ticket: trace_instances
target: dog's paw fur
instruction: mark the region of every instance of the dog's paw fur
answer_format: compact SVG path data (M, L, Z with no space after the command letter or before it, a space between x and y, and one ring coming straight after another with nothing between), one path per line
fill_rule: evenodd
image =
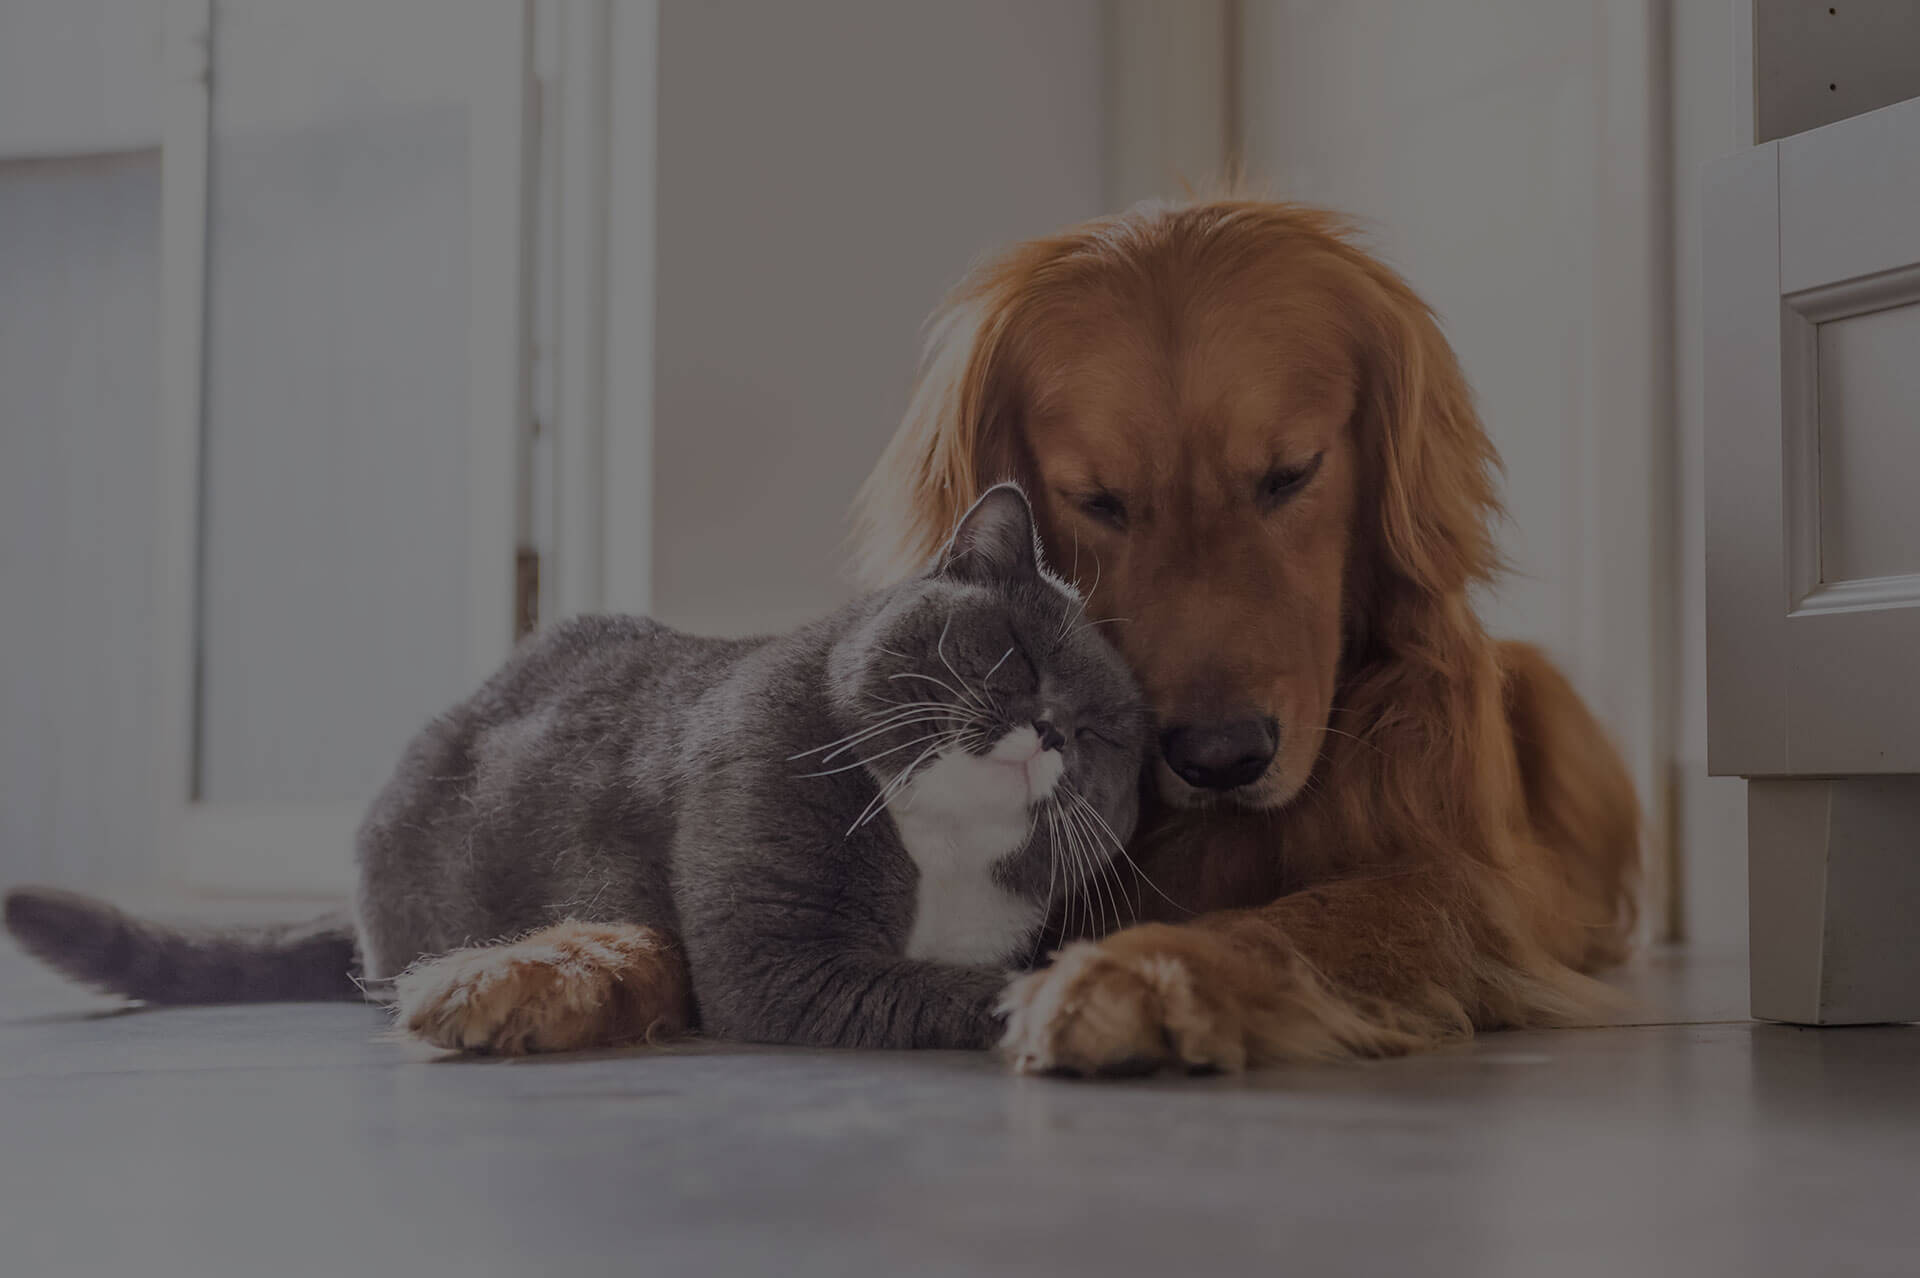
M1129 956L1083 941L1061 951L1049 968L1017 978L1006 990L1001 1007L1007 1023L1002 1048L1018 1071L1083 1075L1148 1073L1170 1065L1195 1072L1238 1071L1246 1066L1247 1055L1239 1028L1224 1010L1197 997L1191 972L1182 958L1171 955Z
M1079 1075L1139 1074L1170 1067L1193 1073L1236 1072L1255 1065L1398 1054L1430 1045L1448 1034L1470 1032L1462 1014L1459 1025L1413 1023L1379 1001L1335 994L1304 963L1279 948L1253 955L1197 927L1148 924L1126 929L1097 942L1078 942L1059 952L1050 967L1018 978L1006 988L999 1010L1007 1021L1001 1047L1018 1071Z
M436 1047L458 1051L505 1055L573 1050L679 1033L686 1027L690 999L685 965L673 940L650 928L628 925L595 925L565 922L513 942L458 950L415 964L395 980L396 1018L408 1033Z

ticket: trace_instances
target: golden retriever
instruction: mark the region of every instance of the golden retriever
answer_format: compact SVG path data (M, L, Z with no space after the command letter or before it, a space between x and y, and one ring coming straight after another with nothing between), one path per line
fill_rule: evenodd
M965 278L935 318L926 359L904 421L857 500L857 536L866 576L886 580L922 565L961 511L991 482L1013 477L1031 493L1049 556L1088 593L1088 618L1109 628L1150 694L1161 735L1129 904L1145 922L1072 944L1009 991L1007 1046L1020 1067L1076 1073L1156 1068L1233 1069L1267 1061L1409 1051L1482 1028L1573 1023L1594 1016L1608 992L1584 974L1622 958L1631 932L1640 825L1631 780L1590 712L1537 650L1488 637L1469 597L1495 574L1496 460L1455 357L1428 308L1330 213L1288 204L1227 200L1141 208L1018 246Z

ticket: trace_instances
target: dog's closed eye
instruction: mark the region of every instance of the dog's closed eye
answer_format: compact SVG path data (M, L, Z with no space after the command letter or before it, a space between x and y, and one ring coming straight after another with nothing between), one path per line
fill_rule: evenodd
M1321 466L1325 453L1319 453L1302 465L1288 466L1277 463L1268 469L1256 485L1256 500L1263 510L1271 510L1284 503L1307 485Z
M1127 524L1127 507L1120 496L1103 489L1080 494L1074 500L1081 510L1090 517L1117 529L1124 529Z

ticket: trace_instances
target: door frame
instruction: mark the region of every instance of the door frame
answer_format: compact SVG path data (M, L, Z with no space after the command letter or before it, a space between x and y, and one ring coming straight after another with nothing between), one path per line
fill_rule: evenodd
M659 0L535 0L535 63L539 97L537 155L527 178L537 200L532 346L536 363L531 419L537 424L529 456L526 541L540 565L539 616L543 621L608 609L637 614L650 611L652 574L655 190L658 111Z

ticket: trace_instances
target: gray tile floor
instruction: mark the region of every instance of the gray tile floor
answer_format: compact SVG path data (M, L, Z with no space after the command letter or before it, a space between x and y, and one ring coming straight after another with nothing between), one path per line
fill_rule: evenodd
M1644 959L1626 978L1648 1006L1647 1023L1608 1029L1497 1035L1422 1059L1275 1070L1240 1078L1084 1083L1009 1077L985 1057L724 1049L712 1046L511 1063L440 1063L382 1037L382 1014L357 1005L106 1013L6 950L0 971L0 1274L37 1275L822 1274L1242 1274L1701 1275L1920 1274L1920 1029L1803 1030L1746 1023L1742 963L1669 954Z

